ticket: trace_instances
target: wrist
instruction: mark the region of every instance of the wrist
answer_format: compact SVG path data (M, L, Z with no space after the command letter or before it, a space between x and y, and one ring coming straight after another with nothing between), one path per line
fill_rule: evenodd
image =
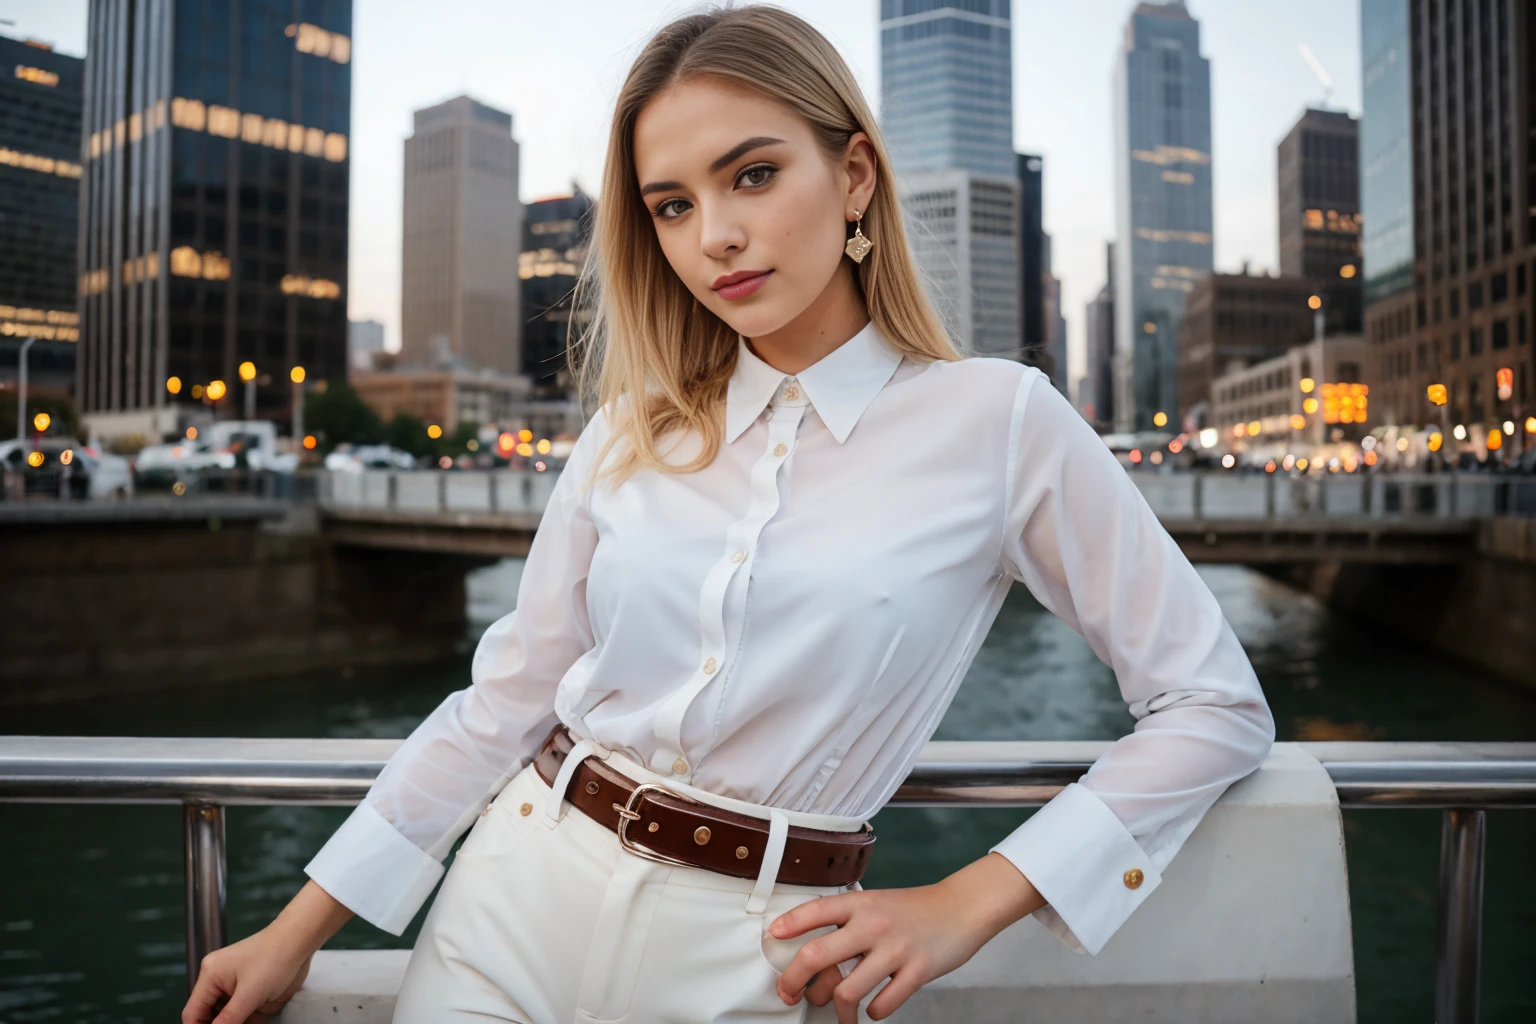
M269 925L269 931L285 950L290 951L301 959L306 958L319 949L353 916L352 912L310 879Z
M980 935L983 944L1012 924L1044 906L1046 901L1018 868L1004 856L994 851L968 865L941 881L939 885L948 890L953 902L967 921L970 929Z

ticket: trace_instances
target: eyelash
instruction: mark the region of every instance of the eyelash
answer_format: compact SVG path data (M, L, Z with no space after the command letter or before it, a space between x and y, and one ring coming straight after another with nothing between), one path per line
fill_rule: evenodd
M760 184L745 186L752 190L759 190L768 186L774 179L778 169L769 163L757 163L744 168L737 176L736 181L740 181L743 176L755 171L768 171L767 177ZM653 211L653 215L658 219L677 219L681 214L669 216L664 213L671 204L686 201L674 198L661 202Z

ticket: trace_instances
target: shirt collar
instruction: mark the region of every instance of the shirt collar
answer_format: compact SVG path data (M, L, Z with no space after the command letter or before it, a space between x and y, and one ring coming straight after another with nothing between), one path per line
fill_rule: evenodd
M839 443L844 442L862 414L888 381L903 358L871 322L847 341L795 376L802 386L809 401ZM738 335L738 359L728 387L726 415L726 443L732 442L762 413L788 374L778 370L753 353L743 336Z

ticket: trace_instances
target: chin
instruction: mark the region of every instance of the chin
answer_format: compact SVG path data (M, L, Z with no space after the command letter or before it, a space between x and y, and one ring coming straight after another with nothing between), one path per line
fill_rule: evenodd
M726 303L726 308L715 310L716 314L732 329L748 338L760 337L774 333L792 321L802 309L786 309L784 303L765 302L755 307L749 304Z

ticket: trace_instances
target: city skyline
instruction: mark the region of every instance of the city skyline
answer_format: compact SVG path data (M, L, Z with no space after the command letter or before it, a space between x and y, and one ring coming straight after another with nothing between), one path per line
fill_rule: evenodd
M354 15L350 318L383 321L391 350L399 347L402 141L410 132L411 111L464 93L514 114L523 160L523 201L569 192L572 179L593 196L598 191L612 99L637 50L659 25L700 5L680 2L637 4L609 0L538 7L469 0L435 9L430 32L405 0L360 0ZM1287 5L1227 5L1189 0L1190 13L1201 22L1202 47L1211 64L1215 265L1218 271L1278 269L1275 206L1275 148L1307 105L1320 105L1323 90L1297 50L1307 44L1334 80L1330 107L1360 114L1359 5L1313 0ZM1045 230L1050 233L1068 321L1071 378L1085 371L1083 308L1103 283L1103 245L1114 238L1111 78L1131 0L1087 0L1073 5L1014 4L1014 149L1045 157ZM878 2L821 4L790 0L782 5L807 18L838 47L877 110L880 96ZM0 1L6 34L44 39L68 54L84 55L84 0Z

